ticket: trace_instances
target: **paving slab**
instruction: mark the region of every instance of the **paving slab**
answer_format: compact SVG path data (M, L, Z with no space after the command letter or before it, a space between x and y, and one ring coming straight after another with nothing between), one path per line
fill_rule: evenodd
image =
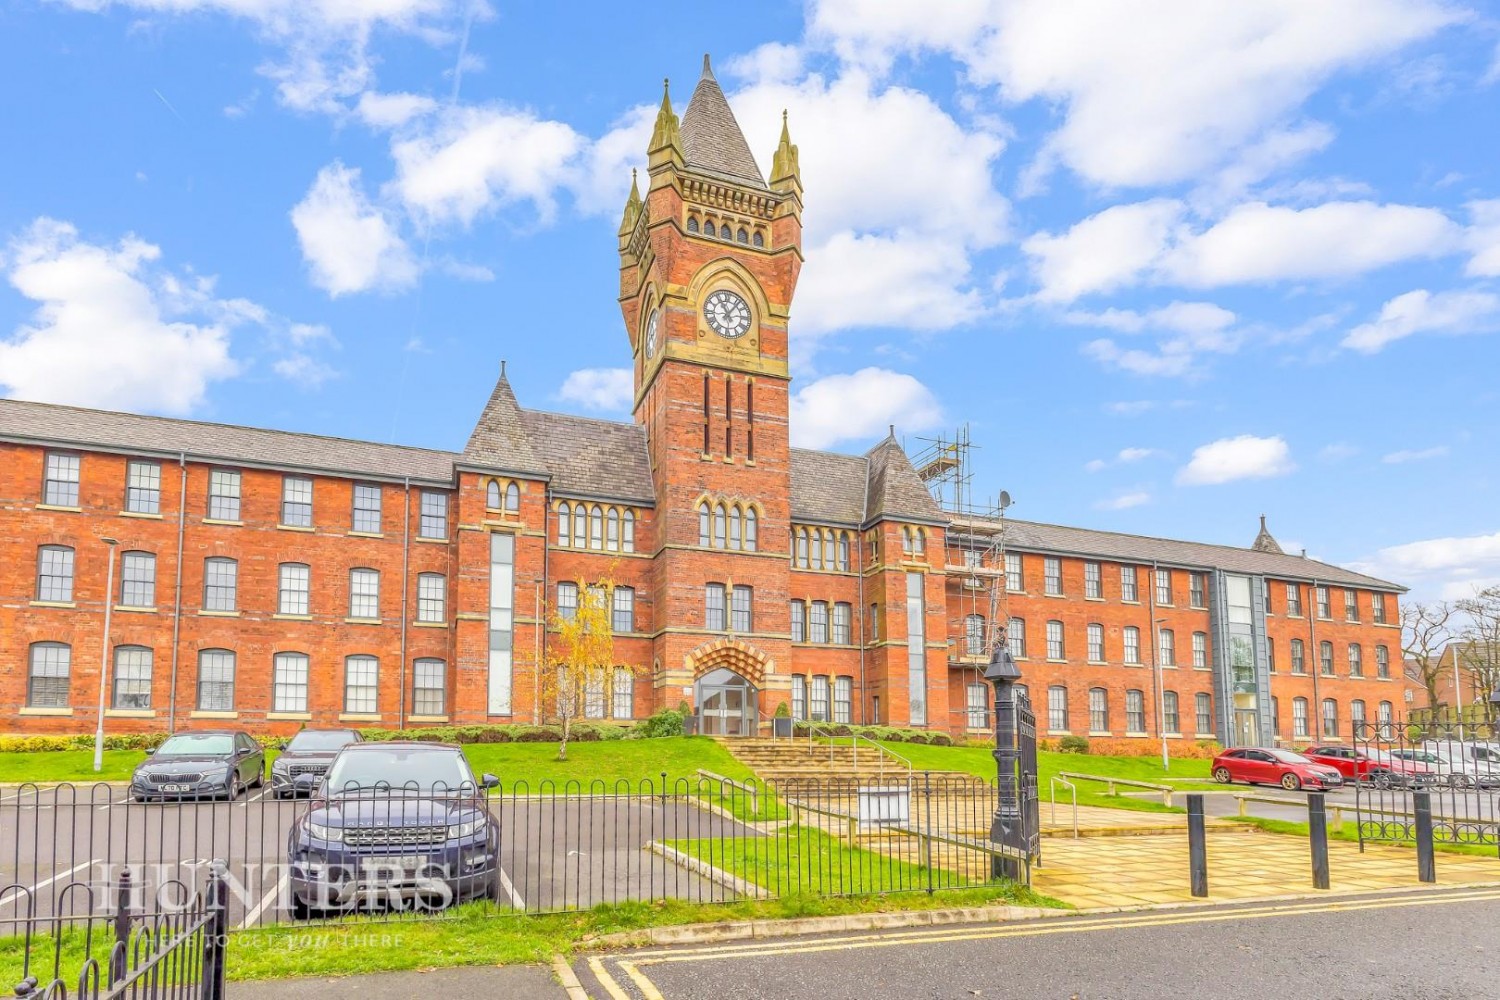
M409 1000L414 997L437 996L450 1000L505 998L509 1000L557 1000L569 996L549 966L519 965L498 967L475 967L380 973L337 978L322 976L296 979L232 982L227 985L228 1000L373 1000Z

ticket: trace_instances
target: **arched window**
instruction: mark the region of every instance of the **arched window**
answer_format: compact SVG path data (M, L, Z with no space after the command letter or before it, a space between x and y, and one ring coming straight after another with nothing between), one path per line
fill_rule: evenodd
M711 544L711 513L709 504L705 501L699 504L699 545L706 547Z
M570 535L571 505L565 502L559 505L557 513L557 544L561 546L569 545Z
M700 228L697 218L690 216L687 221L687 231L690 233L698 233Z
M722 549L726 544L726 525L727 521L725 506L721 503L714 506L713 529L713 546Z
M1105 688L1097 687L1089 689L1089 726L1091 732L1107 733L1110 729L1108 692Z
M753 234L752 241L752 245L758 248L764 247L764 239L762 233L758 230Z
M506 486L504 501L504 510L510 513L518 513L520 508L519 491L518 484L511 483Z
M619 551L619 511L612 507L608 510L606 528L606 547L611 551Z
M720 232L721 237L726 240L733 240L733 235L732 230L729 224L726 223L722 225Z
M834 533L830 530L825 530L822 537L823 553L823 562L825 568L831 570L835 568L835 548Z
M925 529L917 528L913 528L913 552L916 557L921 558L925 557Z
M823 551L822 538L823 532L819 529L809 531L809 538L811 562L811 569L823 569Z
M757 514L754 508L748 508L745 512L744 539L744 547L746 551L757 551Z
M635 516L632 511L627 509L623 514L622 535L622 547L624 552L635 552Z
M728 513L728 547L732 549L740 549L742 544L741 537L742 520L740 508L732 505Z
M572 526L573 547L581 549L587 547L587 508L582 504L576 504L574 510Z
M837 560L837 569L847 573L850 569L850 540L848 532L840 532L838 537Z
M502 501L502 495L499 482L492 480L487 484L486 493L486 508L493 510L497 510L501 509Z
M736 237L737 242L743 244L749 244L749 234L744 228L740 228L737 232Z
M597 550L603 548L603 513L601 508L596 505L589 510L589 548Z
M801 568L807 568L809 564L808 561L808 543L807 530L802 528L797 529L796 548L796 556L795 561L797 566Z

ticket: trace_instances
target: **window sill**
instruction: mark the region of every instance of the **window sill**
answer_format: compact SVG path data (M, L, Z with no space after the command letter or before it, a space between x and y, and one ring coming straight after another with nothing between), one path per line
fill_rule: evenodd
M408 715L405 720L409 723L420 723L424 724L437 723L443 724L449 722L449 715Z
M1122 604L1133 606L1140 606L1141 602L1137 599L1133 600L1129 600L1122 598L1121 601Z
M59 602L34 600L29 602L29 606L34 607L61 609L76 609L77 605L76 602Z
M226 711L196 710L189 714L189 719L220 720L228 720L237 719L240 714L236 711Z
M1094 596L1096 597L1085 596L1084 600L1091 602L1102 603L1106 600L1101 596Z
M1112 731L1097 731L1091 730L1086 734L1090 737L1112 737Z
M132 613L145 613L152 614L157 613L158 609L156 606L141 606L115 605L113 611L117 612Z
M120 511L119 516L130 518L153 520L162 520L165 516L158 512L154 513L150 512L126 511Z
M1150 735L1144 731L1128 731L1123 735L1127 738L1145 738Z
M437 544L441 545L448 544L449 539L445 537L441 538L421 536L417 536L412 540L417 543ZM601 549L599 551L605 551Z
M1051 729L1047 731L1049 736L1065 736L1072 735L1071 730L1063 729Z
M1212 668L1209 666L1195 666L1191 669L1198 671L1211 672Z
M79 506L73 506L57 505L42 503L35 504L35 509L40 510L64 512L74 512L81 513L83 509Z
M307 614L275 613L271 616L273 620L313 621L313 615Z
M209 525L232 526L243 526L244 522L241 520L218 519L205 517L201 520L201 524Z
M1086 661L1086 664L1090 666L1108 666L1108 661L1091 659Z
M380 539L385 537L384 532L370 532L354 530L350 530L346 533L348 537Z
M1045 593L1041 596L1052 599L1067 599L1067 595L1062 593Z
M1194 734L1194 738L1201 740L1217 740L1217 734L1211 733L1204 733L1200 732ZM1297 737L1297 739L1304 739L1307 737Z
M28 707L19 708L18 714L22 716L51 717L70 717L74 716L74 709L66 707L62 708Z
M1165 731L1161 735L1171 738L1182 738L1183 734L1179 731Z
M278 530L305 533L312 533L316 530L314 526L287 525L279 522L276 526Z
M366 618L347 617L343 620L347 624L374 625L379 625L383 624L383 619L377 618Z
M379 723L383 721L383 715L376 713L340 713L337 718L342 722L356 722Z
M410 624L415 628L444 629L449 627L447 622L436 622L414 621Z
M201 610L197 613L199 616L212 617L237 618L241 616L241 612L237 610L232 611L214 610Z
M143 710L129 709L107 709L104 715L108 718L148 719L156 717L157 713L153 710L147 709Z
M267 721L309 721L313 718L311 712L268 712L265 717Z
M1066 659L1048 657L1045 662L1055 664L1066 664L1070 661Z

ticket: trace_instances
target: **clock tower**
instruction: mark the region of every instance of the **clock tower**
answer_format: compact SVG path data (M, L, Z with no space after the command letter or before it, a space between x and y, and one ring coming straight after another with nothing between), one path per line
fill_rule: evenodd
M705 56L702 75L680 121L665 91L648 148L649 174L644 195L634 178L619 232L622 316L632 351L635 421L644 426L657 499L658 608L671 608L659 653L664 671L692 673L692 647L717 630L763 646L787 635L787 564L790 518L788 320L801 263L801 174L785 120L768 182L763 175ZM703 614L703 588L713 583L752 588L754 604L750 640L732 627L720 630L715 613Z

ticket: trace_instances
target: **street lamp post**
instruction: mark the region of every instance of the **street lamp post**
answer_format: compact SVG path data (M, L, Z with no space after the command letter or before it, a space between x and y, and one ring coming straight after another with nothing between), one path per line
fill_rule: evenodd
M998 804L992 820L990 842L1019 851L1025 849L1027 833L1023 828L1017 767L1019 754L1017 716L1014 687L1021 674L1004 640L996 645L983 677L994 685L994 724L995 746L993 753L997 765ZM1020 881L1022 873L1019 854L992 855L992 876Z
M1152 645L1153 679L1157 704L1156 716L1159 735L1162 763L1164 774L1170 771L1170 762L1168 745L1164 723L1165 694L1160 651L1159 626L1168 620L1153 617L1150 641ZM1154 588L1154 578L1151 582Z
M117 539L105 537L100 540L108 546L108 562L104 609L104 615L98 697L97 716L93 765L95 773L102 772L104 740L104 725L109 656L111 613L114 594L113 584L116 550L119 543Z

